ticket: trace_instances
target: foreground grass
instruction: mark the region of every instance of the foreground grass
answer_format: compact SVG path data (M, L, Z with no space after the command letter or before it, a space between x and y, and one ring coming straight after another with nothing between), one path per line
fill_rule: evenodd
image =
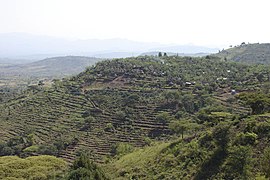
M144 173L149 165L149 164L153 164L153 162L156 158L161 152L164 149L170 145L170 143L157 143L155 145L141 149L137 149L133 152L129 154L123 156L119 159L114 162L108 164L104 167L109 176L113 179L125 179L132 178L136 173L136 177L138 172L142 172L141 177L139 177L143 179Z
M56 179L60 178L63 174L64 171L68 168L67 164L64 160L51 156L43 155L45 156L34 156L23 159L16 156L6 156L0 157L0 179L23 179L21 180L28 179L26 180L35 179L43 180L50 179Z

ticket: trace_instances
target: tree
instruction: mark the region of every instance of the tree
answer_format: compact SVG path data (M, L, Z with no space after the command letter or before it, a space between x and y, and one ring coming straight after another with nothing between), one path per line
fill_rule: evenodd
M167 112L163 112L161 113L156 116L156 120L160 123L163 123L164 124L170 121L171 119L171 117L169 113Z
M38 82L38 86L42 86L46 84L41 80Z
M230 126L224 123L220 123L218 126L217 125L213 131L213 137L215 140L217 144L222 150L226 151L228 145L229 139L229 134Z
M182 140L184 135L184 134L189 131L194 131L196 132L200 126L196 123L194 123L187 119L182 119L180 120L174 120L169 123L169 127L173 132L177 134L181 134Z
M82 153L79 158L75 160L71 168L71 170L69 174L67 179L70 180L103 180L107 179L104 172L102 171L100 167L99 167L94 163L90 160L90 158L87 154L83 153Z
M140 98L140 96L136 94L132 94L128 96L124 99L124 100L127 106L129 105L130 106L135 105L139 102Z
M14 151L11 147L6 146L2 148L0 154L2 156L7 156L14 155L15 152Z
M258 74L256 77L257 79L260 83L263 82L264 76L262 73Z
M251 171L250 173L251 168L251 164L252 152L250 147L248 146L232 146L229 151L229 155L226 162L225 163L225 171L224 169L225 174L224 179L250 179L251 177Z
M189 128L188 124L184 121L172 121L171 123L170 121L169 127L173 132L177 134L181 134L182 140L183 138L185 131L187 131L188 127Z
M270 104L270 99L268 95L261 93L243 93L239 95L239 99L244 101L246 104L250 106L252 110L252 114L259 114L263 113L268 110L269 110Z
M84 121L84 125L83 129L88 130L90 130L91 126L91 123L95 121L95 118L91 116L87 117Z
M162 57L162 52L159 52L158 55L158 57Z
M264 151L263 155L261 159L261 168L263 173L265 174L266 178L270 178L270 147L267 147Z
M112 156L113 155L124 155L132 152L133 150L134 152L134 148L131 144L127 143L121 143L123 142L115 144L114 144L111 149Z
M177 91L165 91L167 92L163 92L165 93L163 94L168 104L169 101L175 101L180 100L180 93Z
M241 132L238 136L237 134L236 141L236 143L240 145L246 146L249 145L254 145L256 142L257 138L257 134L248 132L246 133Z

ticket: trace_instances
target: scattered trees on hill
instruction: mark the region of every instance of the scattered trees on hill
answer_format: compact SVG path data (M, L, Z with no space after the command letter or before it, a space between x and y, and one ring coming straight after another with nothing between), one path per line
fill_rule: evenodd
M270 111L270 95L258 92L250 93L246 92L248 93L242 93L237 97L241 100L245 102L245 104L250 106L252 110L252 114L262 114L262 113Z

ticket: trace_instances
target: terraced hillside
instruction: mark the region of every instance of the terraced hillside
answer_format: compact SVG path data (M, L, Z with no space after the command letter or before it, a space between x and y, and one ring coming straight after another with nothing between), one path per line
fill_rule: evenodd
M95 103L85 95L80 95L66 94L66 92L45 90L29 95L30 97L21 97L14 101L9 102L4 105L1 112L1 117L6 120L2 121L4 125L0 127L2 140L7 140L12 137L19 136L25 133L26 128L35 134L37 144L47 144L58 139L72 139L66 149L60 152L59 156L72 161L75 157L76 150L86 148L92 151L95 159L102 161L101 156L110 154L112 144L119 142L127 142L137 146L144 146L144 137L149 135L153 131L157 131L161 133L168 133L167 124L155 122L155 115L160 111L154 107L146 109L143 113L139 111L143 108L148 108L143 106L134 107L135 116L144 116L147 114L148 118L127 120L121 118L116 115L114 109L108 109L97 107ZM89 127L85 127L85 118L92 117ZM101 93L111 93L105 90Z
M41 154L51 154L64 158L69 162L73 161L78 153L86 150L96 162L104 162L106 157L114 155L114 148L120 143L128 144L137 147L141 147L154 140L169 140L174 130L170 124L182 119L184 119L191 124L199 124L199 129L204 130L204 121L211 125L215 125L216 121L212 121L212 116L221 120L226 116L231 116L237 111L242 116L249 114L250 110L238 102L235 96L223 99L224 93L229 94L231 90L242 91L252 91L257 88L263 88L263 82L268 81L269 67L251 66L225 62L215 58L165 57L161 59L153 57L137 57L139 58L121 59L100 62L78 75L68 79L54 81L53 86L49 88L41 85L33 86L20 95L0 105L0 126L1 140L7 142L17 139L18 144L7 143L14 149L9 154L18 154L22 156ZM202 114L206 112L210 113L208 115ZM189 131L192 136L193 131Z

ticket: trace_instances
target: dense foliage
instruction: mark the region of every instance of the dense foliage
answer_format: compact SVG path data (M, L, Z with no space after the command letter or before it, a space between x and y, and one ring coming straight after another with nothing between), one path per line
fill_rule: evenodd
M2 156L4 157L0 157L0 179L33 179L37 180L37 179L41 180L58 179L63 178L63 174L68 168L67 164L64 160L51 156L39 156L29 157L25 159L22 159L16 156Z
M48 154L63 158L70 163L74 162L70 169L65 172L68 179L102 179L106 178L117 179L245 179L266 178L270 176L268 164L269 159L270 117L269 113L270 109L269 82L270 68L265 65L245 65L210 56L198 58L171 56L141 56L143 57L109 60L100 62L81 73L68 79L54 80L51 87L45 86L41 83L11 97L0 103L0 132L1 136L0 155L16 155L23 157ZM95 163L104 164L100 166Z
M90 157L85 154L81 154L79 158L75 160L71 168L67 178L69 180L106 180L107 178L105 174L100 167L99 167L89 159Z

